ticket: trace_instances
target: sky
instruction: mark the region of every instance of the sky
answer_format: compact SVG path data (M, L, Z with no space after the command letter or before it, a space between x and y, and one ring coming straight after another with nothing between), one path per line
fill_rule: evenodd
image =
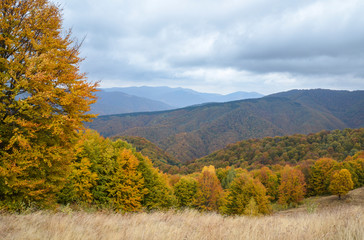
M73 36L80 41L85 38L81 50L81 56L85 58L81 66L81 71L86 72L90 81L99 81L100 87L155 86L162 86L190 88L202 92L211 92L225 94L237 91L257 92L267 94L295 89L308 89L319 88L345 90L364 90L364 0L358 0L194 0L53 0L63 8L63 25L65 29L72 28Z

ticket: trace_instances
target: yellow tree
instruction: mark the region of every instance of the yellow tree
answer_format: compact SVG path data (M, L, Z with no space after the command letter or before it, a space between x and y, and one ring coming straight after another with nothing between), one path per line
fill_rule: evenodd
M308 195L312 196L319 195L329 194L329 190L328 189L330 182L331 177L334 170L337 166L337 162L334 160L330 158L319 158L314 164L311 168L309 173L308 186L307 185L308 191Z
M142 206L142 200L146 190L144 187L144 180L141 173L137 171L137 167L139 163L137 157L133 155L132 151L127 149L121 149L116 156L115 167L113 172L110 178L110 182L107 185L107 190L109 194L109 200L114 209L118 211L138 211Z
M219 206L219 200L223 191L220 183L216 175L215 169L214 166L208 166L210 167L205 166L202 171L201 175L197 178L198 183L198 187L195 202L196 207L202 210L217 210Z
M352 180L350 172L346 169L341 169L341 170L335 173L334 174L330 183L329 188L330 192L333 194L338 195L338 196L340 200L342 195L346 195L349 191L353 189L354 185L353 181Z
M83 121L89 121L92 115L87 114L90 105L94 100L95 84L91 84L86 81L85 75L79 72L79 45L72 40L70 30L63 35L61 14L57 6L46 0L1 0L0 5L0 158L0 205L15 209L21 206L33 204L44 205L51 205L55 200L55 194L62 186L65 178L69 171L70 156L73 152L69 150L76 136L76 130L81 129Z
M227 194L224 206L223 205L222 210L225 214L234 215L243 215L241 214L250 215L268 214L271 210L268 197L266 195L266 189L263 185L258 179L254 179L247 173L243 173L243 174L235 178L231 184Z

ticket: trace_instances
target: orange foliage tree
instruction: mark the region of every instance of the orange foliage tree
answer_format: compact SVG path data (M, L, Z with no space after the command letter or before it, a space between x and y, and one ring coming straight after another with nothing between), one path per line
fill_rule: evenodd
M304 197L306 191L305 187L306 185L303 174L300 170L293 168L288 165L286 165L282 171L281 174L281 183L279 187L279 197L278 202L282 205L289 205L291 204L296 205L305 198Z
M1 0L0 5L0 158L0 204L9 208L17 209L22 206L37 205L49 206L55 202L55 193L63 186L64 180L69 172L70 158L73 152L69 150L76 137L76 131L82 127L82 123L94 116L87 114L89 106L94 100L93 93L96 89L96 84L91 84L86 81L85 75L79 72L79 45L72 39L70 31L62 33L61 14L57 6L46 0L34 0L30 1L16 0Z

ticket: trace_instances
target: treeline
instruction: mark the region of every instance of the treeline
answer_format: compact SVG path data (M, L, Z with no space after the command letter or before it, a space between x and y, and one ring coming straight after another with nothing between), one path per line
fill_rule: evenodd
M316 159L326 157L335 159L341 161L349 156L353 156L356 152L364 150L364 128L358 129L349 129L329 131L323 131L306 135L301 134L297 134L290 136L268 137L260 139L251 139L232 144L205 157L198 159L184 167L180 169L180 173L189 173L199 171L206 165L213 165L218 168L230 166L245 168L250 170L254 169L258 169L264 166L277 164L282 165L289 164L294 165L303 160Z
M70 151L69 156L73 155L68 168L62 168L66 173L62 183L58 182L58 191L47 191L28 185L35 182L44 182L43 176L33 176L33 182L23 178L18 178L12 189L1 189L0 208L11 211L21 211L31 208L56 208L59 204L79 208L109 209L119 212L127 212L193 208L202 211L213 211L231 215L237 214L256 215L267 214L272 211L272 204L284 207L297 205L307 196L312 196L330 194L344 195L350 190L364 185L364 152L359 152L352 156L348 156L342 161L338 161L328 158L301 161L294 166L286 165L265 166L251 171L241 168L228 167L215 169L215 166L205 166L201 171L186 175L171 175L165 174L154 168L150 160L135 150L133 146L119 139L113 140L100 136L97 132L91 131L80 132L78 140ZM32 191L20 191L23 187L33 188Z
M124 141L120 140L113 141L107 138L101 137L97 132L91 131L86 131L79 142L76 147L76 155L71 165L72 170L66 181L65 186L58 195L58 202L64 204L76 204L82 206L92 206L96 208L106 208L121 212L159 209L164 209L173 205L173 194L172 189L168 184L167 176L154 167L149 159L138 152L130 145Z
M330 158L322 158L315 160L311 160L303 161L295 166L285 165L286 166L276 165L271 168L265 166L248 172L246 169L230 167L215 169L215 166L204 167L201 173L195 173L187 176L183 176L179 179L175 180L174 191L178 207L190 207L202 210L213 210L224 214L233 215L258 215L270 213L272 210L272 204L277 205L279 209L291 206L296 206L306 197L334 194L340 197L348 193L349 190L364 186L364 152L359 152L352 157L350 156L343 161L339 162Z

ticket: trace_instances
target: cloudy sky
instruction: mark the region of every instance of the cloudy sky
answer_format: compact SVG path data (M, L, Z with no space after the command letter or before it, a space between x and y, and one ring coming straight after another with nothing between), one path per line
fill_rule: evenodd
M63 7L64 28L73 28L73 35L79 39L86 37L80 54L86 58L82 65L82 71L87 72L90 81L100 81L100 87L133 86L158 86L185 87L204 92L230 93L236 91L254 91L266 94L293 89L325 88L355 90L364 88L364 0L358 0L211 0L53 0Z

